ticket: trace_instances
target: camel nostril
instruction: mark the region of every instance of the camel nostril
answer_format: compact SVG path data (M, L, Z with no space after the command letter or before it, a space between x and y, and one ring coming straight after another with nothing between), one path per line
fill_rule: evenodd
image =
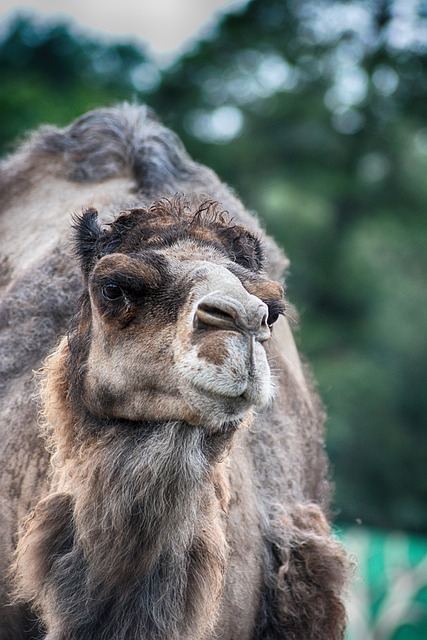
M206 302L200 302L195 314L195 318L197 321L198 328L203 328L232 329L236 329L236 311L230 307L226 308L224 304L219 305Z

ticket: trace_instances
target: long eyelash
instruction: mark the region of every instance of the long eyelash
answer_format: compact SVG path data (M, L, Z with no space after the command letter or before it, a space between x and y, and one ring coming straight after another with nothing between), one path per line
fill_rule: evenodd
M285 315L286 309L286 305L284 301L282 300L264 300L264 301L267 305L269 309L270 314L272 315L274 314Z

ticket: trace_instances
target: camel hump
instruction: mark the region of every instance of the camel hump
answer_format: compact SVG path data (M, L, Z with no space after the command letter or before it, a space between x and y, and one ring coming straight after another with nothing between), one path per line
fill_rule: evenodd
M67 163L66 169L67 177L76 182L98 182L115 177L131 174L136 181L139 188L145 191L164 192L165 185L178 181L191 179L200 169L188 156L179 138L171 131L160 124L153 111L144 105L124 103L115 107L90 111L62 130L48 128L42 129L42 136L36 147L38 152L50 155L65 155Z
M30 136L18 154L11 158L16 181L16 169L38 173L40 158L48 162L52 173L77 183L96 183L123 176L129 176L135 180L139 189L155 193L168 191L168 185L174 190L177 182L190 180L203 169L191 160L178 137L158 121L153 111L144 105L123 103L113 107L93 110L85 114L66 127L44 126ZM10 176L8 160L4 164L3 179ZM40 170L46 173L46 165Z

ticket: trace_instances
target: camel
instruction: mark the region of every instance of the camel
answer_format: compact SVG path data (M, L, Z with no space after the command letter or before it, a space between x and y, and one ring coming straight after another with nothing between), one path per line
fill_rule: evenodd
M209 169L192 161L177 137L145 106L126 104L90 112L63 129L43 126L0 164L1 288L0 322L1 473L0 640L339 640L346 626L343 595L348 575L348 559L331 531L329 508L331 489L324 447L324 411L295 347L282 285L287 262L281 250L225 184Z

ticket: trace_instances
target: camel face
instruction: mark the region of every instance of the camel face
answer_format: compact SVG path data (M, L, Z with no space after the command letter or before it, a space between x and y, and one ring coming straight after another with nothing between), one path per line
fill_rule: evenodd
M137 226L133 226L131 242L120 242L113 237L107 238L114 251L110 253L101 251L87 275L90 321L87 316L81 325L90 323L91 329L83 386L83 401L95 415L133 420L179 420L216 429L227 423L241 420L252 408L264 406L271 399L273 386L265 349L273 323L284 309L282 287L243 265L252 264L253 256L249 250L238 263L222 237L228 229L235 235L243 233L240 229L228 227L223 220L209 223L208 233L198 225L182 234L182 223L173 229L162 216L159 222L164 224L161 238L151 236ZM144 211L132 216L144 220Z

